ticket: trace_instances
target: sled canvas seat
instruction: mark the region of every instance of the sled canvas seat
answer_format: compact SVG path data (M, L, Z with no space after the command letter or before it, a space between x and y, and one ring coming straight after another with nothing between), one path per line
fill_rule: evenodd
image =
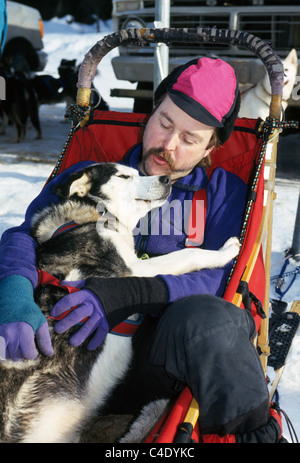
M142 140L143 131L149 117L149 114L125 113L94 110L89 107L89 99L91 82L100 61L111 48L128 43L140 44L156 42L185 41L219 41L247 47L262 59L271 78L272 94L270 117L267 121L241 118L236 120L235 127L228 141L211 154L212 165L207 171L208 176L219 166L239 176L248 186L248 199L244 214L240 240L242 246L239 256L235 259L223 298L242 309L250 310L255 320L258 333L256 342L265 372L269 353L268 330L269 289L272 233L272 213L276 165L276 150L280 125L281 100L283 77L283 67L278 57L265 42L249 34L232 31L202 28L196 30L158 29L150 29L123 31L109 36L96 44L85 57L79 72L77 104L68 114L73 123L70 135L49 180L77 162L89 160L97 162L119 162L131 147ZM158 423L153 423L153 429L143 442L166 443L200 441L199 433L197 429L198 409L189 389L185 388L174 405ZM178 426L184 430L178 432Z

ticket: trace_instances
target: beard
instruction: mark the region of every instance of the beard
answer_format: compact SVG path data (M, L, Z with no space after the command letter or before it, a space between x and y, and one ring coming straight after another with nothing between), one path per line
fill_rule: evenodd
M144 167L145 168L147 161L152 155L158 156L164 159L167 163L172 174L175 170L175 163L170 153L162 148L157 148L153 147L148 150L148 151L144 153L142 161L142 163Z

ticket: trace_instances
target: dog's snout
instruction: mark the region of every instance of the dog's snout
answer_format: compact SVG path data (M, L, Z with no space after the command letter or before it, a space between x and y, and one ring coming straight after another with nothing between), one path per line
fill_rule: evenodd
M166 185L169 185L171 182L171 180L169 176L160 176L159 181L160 179L160 182Z

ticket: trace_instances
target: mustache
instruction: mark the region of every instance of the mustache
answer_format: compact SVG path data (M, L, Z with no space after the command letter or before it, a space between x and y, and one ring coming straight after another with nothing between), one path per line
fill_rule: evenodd
M156 155L162 157L169 165L170 170L172 173L175 169L175 164L170 153L162 148L151 147L144 155L144 159L146 160L152 155Z

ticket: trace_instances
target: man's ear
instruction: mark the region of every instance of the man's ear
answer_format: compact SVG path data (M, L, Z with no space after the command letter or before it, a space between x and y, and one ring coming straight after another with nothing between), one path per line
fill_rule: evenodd
M204 155L197 165L198 167L202 167L206 169L210 168L211 166L211 156L210 156L214 149L216 149L216 147L214 145L206 149L206 151Z
M89 192L91 188L91 182L89 176L85 173L80 175L80 177L78 173L74 174L71 174L69 178L63 185L59 185L56 189L56 194L62 197L67 198L71 197L72 195L76 194L80 197L86 196Z
M208 148L207 147L205 154L204 153L204 158L210 156L210 155L215 148L216 150L216 146L212 146Z

